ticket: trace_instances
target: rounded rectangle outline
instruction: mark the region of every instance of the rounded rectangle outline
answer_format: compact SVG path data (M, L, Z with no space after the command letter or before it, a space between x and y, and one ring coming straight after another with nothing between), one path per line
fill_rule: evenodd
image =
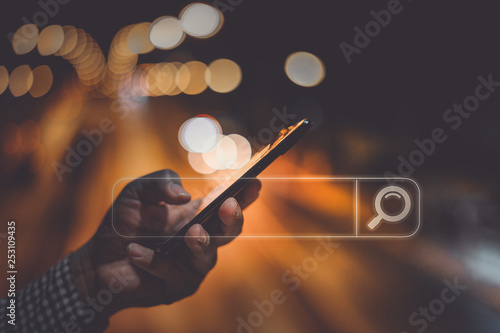
M237 238L254 238L277 239L315 239L319 238L348 239L406 239L415 236L419 231L421 227L421 191L420 186L416 180L406 177L369 177L365 176L357 177L343 177L345 176L336 177L316 176L318 177L257 177L257 179L264 180L348 180L355 181L355 235L326 235L328 234L319 235L238 235ZM417 200L417 226L413 233L406 235L358 235L358 211L357 180L383 180L389 183L392 180L404 180L409 181L415 184L418 193ZM113 184L111 195L112 202L111 209L111 224L115 233L121 237L128 238L142 239L153 238L171 238L175 236L128 236L120 234L115 228L113 221L114 221L114 193L116 185L123 180L133 180L156 179L158 180L166 178L138 178L126 177L118 180ZM175 179L186 180L228 180L232 178L228 177L179 177ZM216 236L219 238L231 237L233 236ZM185 236L176 236L180 238Z

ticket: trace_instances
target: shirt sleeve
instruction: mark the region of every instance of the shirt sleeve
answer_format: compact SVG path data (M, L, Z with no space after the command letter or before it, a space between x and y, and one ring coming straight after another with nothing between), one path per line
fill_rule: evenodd
M89 308L80 297L73 278L71 268L71 259L74 254L70 254L48 270L45 274L22 290L18 291L14 298L0 298L0 332L25 332L36 333L40 332L63 333L70 333L103 332L108 325L108 319L100 316L95 312L93 316L89 316ZM15 299L15 316L13 321L9 315L13 311L7 308L11 303L11 299Z

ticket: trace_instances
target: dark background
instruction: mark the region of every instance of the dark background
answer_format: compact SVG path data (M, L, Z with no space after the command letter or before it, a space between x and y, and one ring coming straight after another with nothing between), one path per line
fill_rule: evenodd
M387 171L397 173L400 155L406 158L416 147L414 140L428 138L436 127L443 128L448 136L411 176L421 184L423 195L423 229L414 244L351 242L344 246L354 260L382 260L389 267L396 266L413 292L387 292L388 302L380 289L380 299L365 301L360 313L387 314L367 324L373 332L383 332L382 327L398 332L408 326L407 315L439 294L445 274L433 273L432 267L446 267L462 263L462 255L469 256L469 245L488 244L496 248L496 259L500 256L498 244L499 218L498 200L499 194L500 91L494 92L456 131L443 121L443 112L473 93L479 83L477 77L492 75L494 81L500 81L500 4L496 1L402 1L403 9L360 54L353 54L351 64L347 63L339 47L340 42L353 43L355 25L361 28L372 19L370 12L387 8L387 1L243 1L232 10L224 13L224 26L216 36L203 40L188 38L172 52L156 50L139 58L139 62L183 61L194 59L207 63L222 57L236 61L242 67L243 81L239 88L230 94L222 95L209 91L193 96L160 97L155 102L158 108L174 103L182 107L185 118L207 112L218 118L224 129L224 118L237 120L242 135L254 134L267 125L275 107L311 117L317 126L295 150L299 156L318 150L327 166L301 165L312 172L329 170L335 175L382 175ZM48 24L70 24L83 29L93 36L106 55L114 34L125 25L145 21L150 22L162 15L177 16L189 1L90 1L73 0L59 7L59 12ZM428 332L499 332L499 286L479 280L466 297ZM40 8L36 2L3 0L0 6L0 63L10 71L22 64L50 66L55 74L53 92L63 88L63 80L73 69L68 63L56 57L41 57L36 51L20 56L14 54L6 35L21 27L23 15L30 19ZM295 85L286 76L283 68L286 57L294 51L309 51L325 62L326 78L318 87L306 88ZM35 100L28 95L16 99L7 91L0 95L0 124L42 118L42 105L50 96ZM2 195L5 199L13 192L29 191L27 184L34 178L21 167L14 174L1 173ZM38 275L72 246L56 249L36 269L26 270L25 284ZM299 303L310 312L307 320L320 322L328 313L310 305L311 300L299 299ZM324 322L310 331L350 332L356 329ZM84 165L71 176L76 185L85 181L89 165ZM78 188L66 184L64 190L75 198ZM15 211L4 210L1 218L16 218ZM428 249L427 241L440 250L442 257ZM402 307L396 320L386 313ZM70 207L66 207L68 216L75 214ZM342 311L342 304L336 304L336 312ZM381 247L380 257L372 258ZM379 270L376 266L365 275ZM273 326L259 328L265 332Z

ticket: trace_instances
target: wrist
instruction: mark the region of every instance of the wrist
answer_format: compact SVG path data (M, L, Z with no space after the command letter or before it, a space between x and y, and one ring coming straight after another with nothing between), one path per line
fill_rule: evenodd
M109 324L108 318L110 315L105 311L95 311L92 317L89 317L88 312L82 311L88 307L93 299L94 301L99 289L96 266L93 259L95 257L92 251L93 247L91 239L90 241L74 252L71 256L71 270L77 293L80 299L79 311L77 313L77 318L76 322L80 327L82 332L102 332Z
M92 240L88 242L73 253L71 266L74 279L77 290L81 298L85 301L95 296L98 289L97 270L92 259Z

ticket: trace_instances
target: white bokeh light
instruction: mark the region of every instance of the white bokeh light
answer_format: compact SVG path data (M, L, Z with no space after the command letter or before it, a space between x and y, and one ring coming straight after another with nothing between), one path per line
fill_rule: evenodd
M223 21L223 16L221 12L215 8L209 5L201 3L193 3L188 6L181 12L180 17L181 26L184 31L191 36L199 38L207 38L212 36L218 32L222 25Z
M289 79L296 84L305 87L312 87L321 83L325 76L325 69L321 60L313 54L306 52L297 52L288 56L285 62L285 71Z
M252 150L250 142L242 136L237 134L231 134L227 137L231 138L236 145L237 149L237 157L232 165L227 168L236 170L239 169L245 165L251 160Z
M201 116L189 119L181 125L179 132L179 142L185 150L195 153L204 153L210 151L215 148L219 141L222 133L219 123L215 119L207 117Z
M183 29L181 28L180 21L176 18L168 16L164 16L159 18L152 23L149 32L149 38L152 44L156 47L160 49L170 49L174 48L180 44L183 40L185 36Z
M223 136L218 143L215 148L209 151L202 154L204 160L207 165L212 168L218 170L222 170L230 168L236 161L238 154L238 149L236 144L231 137L227 136Z

